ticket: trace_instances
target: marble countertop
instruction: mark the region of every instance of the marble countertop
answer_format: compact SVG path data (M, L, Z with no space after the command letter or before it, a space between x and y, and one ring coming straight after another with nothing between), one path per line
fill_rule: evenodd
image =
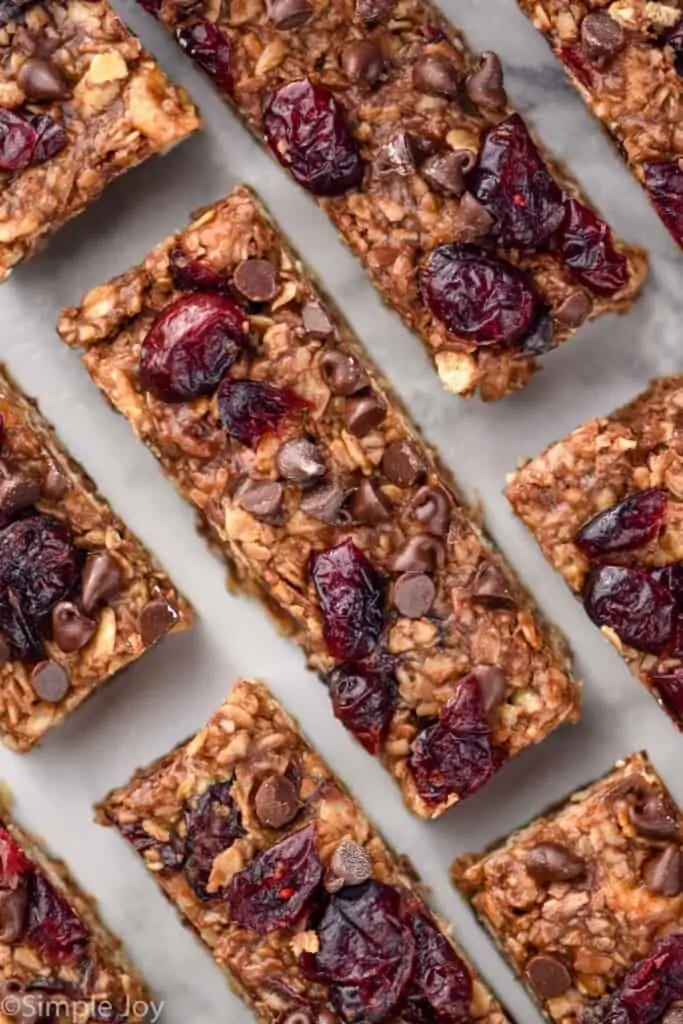
M492 407L444 394L419 344L381 302L324 217L258 147L157 25L129 0L113 2L173 76L187 86L206 114L206 131L159 162L150 162L113 186L99 204L60 233L46 252L24 267L0 290L1 355L27 391L35 395L67 444L130 525L152 547L197 607L201 620L197 630L162 645L77 713L35 753L23 758L0 750L0 773L16 794L16 814L69 862L83 885L97 895L107 922L121 935L164 1005L165 1024L248 1023L250 1014L227 988L210 958L177 919L145 871L115 834L91 824L91 806L102 794L199 727L239 675L264 677L396 846L410 855L462 943L519 1021L537 1021L539 1015L448 882L448 864L457 854L486 845L635 749L648 748L681 801L683 740L597 632L514 518L501 494L506 474L518 461L594 415L608 411L640 391L651 377L681 368L682 257L541 39L511 0L444 0L445 10L479 48L497 49L506 67L508 92L549 146L568 163L619 233L651 250L652 274L640 303L626 318L603 318L545 361L546 368L525 391ZM136 262L152 245L184 223L189 211L221 196L242 179L259 190L299 250L315 269L466 490L481 499L491 530L546 612L570 637L585 684L584 720L518 758L484 791L433 825L410 818L391 779L334 722L324 688L305 670L300 652L281 637L257 603L226 593L223 567L196 534L193 519L152 458L102 400L74 354L59 342L53 329L60 307L78 300L82 292Z

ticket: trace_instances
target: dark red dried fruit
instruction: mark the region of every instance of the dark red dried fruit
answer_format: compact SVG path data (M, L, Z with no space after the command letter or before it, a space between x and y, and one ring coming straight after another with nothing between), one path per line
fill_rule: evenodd
M217 394L218 408L222 423L229 435L252 449L256 448L264 435L270 432L276 432L285 416L304 408L307 403L292 390L253 380L233 380L226 378L222 381Z
M84 924L71 908L64 896L57 892L41 873L35 871L30 877L29 888L27 922L24 940L33 947L42 958L53 964L67 964L78 960L86 950L89 942L89 934Z
M666 710L677 723L683 727L683 668L679 667L666 671L654 673L649 677L652 688Z
M122 834L138 852L142 853L146 850L158 846L158 840L145 830L140 822L121 822L116 825Z
M372 756L378 753L392 715L396 698L396 685L393 669L389 664L380 663L374 664L344 664L334 669L327 678L335 715Z
M470 1007L473 995L472 979L469 969L434 923L417 909L408 920L415 942L415 957L411 979L405 1004L402 1008L401 1018L419 1023L433 1021L443 1024L462 1024L470 1019Z
M516 113L489 131L481 151L477 167L473 173L470 191L495 219L494 233L502 247L533 251L542 247L561 223L564 216L563 193L548 171L521 117Z
M450 244L437 247L430 254L420 276L420 295L431 311L451 331L479 345L512 344L518 341L533 328L539 309L536 295L523 273L515 267L478 246L471 244Z
M683 75L683 17L677 23L666 32L664 42L671 48L674 58L674 65L679 75Z
M629 283L629 271L627 258L616 250L612 233L608 225L592 210L576 199L567 197L565 201L565 217L560 230L558 245L561 256L574 277L599 295L611 296Z
M7 525L0 532L0 631L10 643L14 656L22 659L39 658L42 652L42 635L49 628L50 614L54 605L70 596L77 585L80 574L80 560L67 527L50 516L34 513Z
M226 296L209 293L199 293L180 297L164 308L156 318L141 345L139 367L141 384L164 402L188 401L199 396L212 394L222 378L248 346L248 341L244 328L244 314L234 301Z
M0 108L0 171L16 173L46 161L62 150L68 142L68 136L62 125L47 114L31 115Z
M362 182L363 168L357 144L347 125L343 110L332 92L325 86L311 82L307 77L284 84L269 96L264 107L263 115L266 138L275 156L290 171L297 182L316 195L336 196L358 187Z
M630 495L596 515L581 528L576 535L575 543L588 558L595 558L609 553L631 551L643 547L656 538L663 523L667 507L667 491L656 489L647 489Z
M606 565L592 570L588 576L583 591L584 605L589 616L597 625L609 627L615 631L622 641L640 651L658 653L665 651L673 637L676 618L676 608L673 596L644 569L626 566Z
M245 834L240 811L232 796L230 782L217 782L208 788L194 804L185 810L186 836L184 847L186 854L184 869L186 878L196 895L202 900L217 897L221 892L208 893L207 887L214 859L223 851L227 849L239 838Z
M293 925L307 907L322 879L322 869L317 850L315 824L310 824L286 837L258 855L232 879L226 896L232 920L260 934L266 934L277 929Z
M233 84L231 44L227 36L221 29L211 22L198 22L176 29L177 40L184 52L206 73L210 76L219 89L227 93L232 93Z
M227 287L227 282L225 276L206 263L189 255L181 247L175 247L169 255L169 270L174 286L183 291L224 291Z
M323 632L329 652L336 658L346 661L357 661L368 657L378 644L384 625L385 584L377 570L351 540L347 539L336 546L311 556L311 574L324 619Z
M409 761L420 795L426 803L439 804L455 794L462 798L467 797L489 781L506 760L504 751L492 743L491 728L485 712L478 680L473 673L461 679L456 693L445 705L437 722L423 730L414 741Z
M649 569L651 577L667 589L675 601L678 613L683 613L683 562L677 562L662 566Z
M677 161L646 161L643 166L645 186L653 203L666 227L677 242L683 245L683 173Z
M33 864L18 844L4 827L0 825L0 887L15 889L22 878L33 870Z
M617 991L612 994L606 1006L601 1009L600 1024L658 1024L671 1004L683 997L683 933L678 932L658 941L648 956L636 964L626 975Z
M576 77L578 81L588 89L592 88L593 82L594 68L587 59L584 51L581 46L562 48L559 52L560 58L567 67L572 75Z

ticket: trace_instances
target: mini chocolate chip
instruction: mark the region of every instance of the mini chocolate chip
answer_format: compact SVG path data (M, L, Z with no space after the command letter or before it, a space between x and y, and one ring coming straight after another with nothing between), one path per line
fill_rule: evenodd
M362 438L384 420L386 416L386 408L383 402L373 393L349 398L346 404L344 419L347 430L356 437Z
M324 523L333 524L339 522L341 510L345 500L346 492L339 484L333 481L323 483L304 494L300 504L301 511L313 518Z
M592 301L588 294L582 289L576 289L567 296L560 305L553 312L554 319L566 326L573 328L580 326L586 319L592 311Z
M476 161L476 154L467 148L435 154L427 159L419 171L432 188L441 193L452 196L459 196L465 191L465 177L473 168Z
M0 890L0 942L10 944L18 942L24 934L28 901L28 892L26 886L20 884L18 888Z
M411 537L401 549L387 560L386 565L391 571L413 573L433 572L436 568L442 568L445 560L445 552L442 543L432 536L426 535L416 535Z
M373 41L363 39L355 41L345 47L342 56L342 67L346 75L352 82L365 84L370 86L374 85L384 71L384 62L381 51Z
M267 827L275 829L281 829L295 819L302 806L297 790L291 781L286 776L273 774L265 778L259 786L254 799L255 812L260 822Z
M476 603L495 609L505 609L514 608L516 603L507 586L507 582L500 569L492 563L481 563L477 570L472 585L472 600Z
M605 11L593 11L585 16L581 24L581 39L584 51L589 60L600 63L610 60L625 46L626 38L623 27Z
M421 573L405 573L396 580L393 590L393 603L401 615L411 619L419 619L428 613L433 603L436 593L436 589L432 580L428 575Z
M271 301L277 294L279 289L277 268L268 260L260 258L249 258L242 261L237 267L233 276L233 285L239 293L250 301L259 303ZM282 0L284 4L295 0Z
M375 171L380 177L394 174L405 177L413 173L416 167L416 161L418 153L418 147L409 133L404 131L398 133L378 149L374 164Z
M326 471L326 465L322 452L317 445L305 438L292 438L281 445L276 456L276 466L280 475L289 481L300 483L308 483L323 476Z
M39 480L16 473L6 477L0 480L0 515L7 517L13 516L35 504L39 500L42 488Z
M35 666L31 676L31 680L34 691L39 699L51 703L56 703L62 700L71 687L69 678L63 667L52 661L44 661Z
M101 604L109 601L120 593L124 578L122 569L117 559L106 550L88 553L82 573L81 582L81 594L80 605L84 612L89 615Z
M385 19L391 14L396 4L396 0L355 0L355 15L358 20L365 24L373 24Z
M467 94L472 102L484 110L499 111L505 108L507 102L507 98L503 83L503 72L500 60L496 54L490 51L484 51L479 58L478 65L466 80L466 88Z
M310 19L313 10L308 0L272 0L269 10L269 18L276 28L286 30L301 26Z
M37 102L54 102L66 99L70 94L68 84L60 68L54 62L32 58L25 61L19 70L17 77L17 83L29 100Z
M284 488L280 482L269 480L248 480L240 488L235 496L236 502L246 511L253 515L258 519L266 520L277 515L281 509L284 496Z
M389 508L379 488L369 479L365 478L361 482L353 495L350 506L350 513L353 519L365 524L374 525L387 521L390 514Z
M683 862L680 848L674 844L670 844L646 863L643 872L643 876L646 886L651 892L661 895L673 897L679 895L683 887Z
M328 892L335 892L345 886L354 886L362 884L372 878L372 864L369 856L365 848L351 839L344 838L333 852L325 882L325 887Z
M42 484L41 491L43 497L49 500L56 501L64 497L68 489L68 482L66 478L54 464L50 464Z
M473 666L470 672L477 679L485 712L488 714L501 704L507 691L507 678L502 669L494 665L481 664Z
M320 364L321 372L324 380L331 392L336 395L347 396L353 395L368 386L369 382L367 377L355 357L341 351L329 349L323 353Z
M140 631L144 645L149 646L158 640L168 632L179 619L178 609L167 598L156 598L149 601L143 608L140 614Z
M418 452L409 441L398 441L390 444L385 450L382 460L382 469L389 480L401 488L406 488L414 484L424 470L424 464Z
M0 633L0 667L1 667L8 663L11 659L11 649L8 641L4 634Z
M530 876L537 882L544 884L577 880L584 877L586 873L586 865L584 860L575 854L562 844L555 842L545 842L537 845L530 852L525 862L525 866Z
M437 536L444 536L448 531L451 519L452 505L450 497L441 487L430 485L424 485L417 493L413 499L410 507L414 516L427 531Z
M53 638L61 650L66 653L72 653L81 649L91 640L97 629L97 622L85 615L73 602L63 601L54 606L51 617Z
M303 325L304 329L308 335L314 338L325 339L334 333L334 326L327 313L319 303L314 301L308 301L303 307L301 313Z
M455 236L459 242L468 243L474 243L483 240L489 233L494 222L494 218L484 206L469 192L464 192L454 219L453 225Z
M530 983L538 997L545 1000L554 998L566 992L571 985L571 976L565 964L554 956L547 954L538 954L529 961L526 967L526 973Z
M459 94L461 76L454 63L445 56L438 54L431 54L420 59L413 67L413 85L420 91L425 93L442 95L453 99Z
M675 835L678 830L678 823L676 810L669 799L663 793L655 791L647 795L640 806L633 806L629 808L629 814L631 821L638 832L642 835L652 838L666 838Z

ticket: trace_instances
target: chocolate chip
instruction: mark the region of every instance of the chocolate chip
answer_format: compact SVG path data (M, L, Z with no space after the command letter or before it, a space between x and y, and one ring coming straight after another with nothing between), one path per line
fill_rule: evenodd
M492 215L486 209L470 192L464 192L454 219L453 225L455 236L459 242L472 243L481 241L488 235L494 222Z
M432 580L428 575L421 573L405 573L396 580L393 590L393 603L401 615L414 620L420 618L428 613L433 603L436 593L436 589Z
M679 845L670 844L646 863L643 872L643 878L648 889L652 892L660 895L673 897L679 895L683 887L683 862Z
M472 585L472 600L476 603L495 609L506 609L515 607L516 603L508 588L507 583L500 569L492 563L482 563L477 569Z
M342 67L346 75L352 82L366 84L372 86L380 77L384 70L384 61L379 47L373 42L369 40L357 40L345 47L342 56Z
M330 390L334 395L348 396L356 393L368 386L369 382L366 375L359 365L355 357L340 351L330 349L323 354L320 364L321 372L324 380Z
M143 608L140 615L140 629L143 642L145 646L149 646L158 640L168 632L179 619L178 609L165 598L155 598L147 603Z
M244 483L235 495L235 499L242 508L259 519L267 520L277 515L281 509L284 496L284 488L280 482L268 480L249 480Z
M419 60L413 67L413 85L420 91L425 93L442 95L454 99L460 92L460 73L452 61L440 54L431 54Z
M31 680L34 691L39 699L51 703L56 703L62 700L71 687L69 678L65 670L58 663L51 661L44 661L35 666L31 676Z
M382 469L389 480L393 483L402 488L410 487L424 471L424 465L418 452L409 441L398 441L390 444L385 450L382 461Z
M255 812L260 822L268 828L280 829L294 820L302 806L297 790L291 781L283 775L274 774L265 778L259 786L254 799Z
M52 610L52 629L53 637L59 648L66 653L72 653L81 649L91 640L97 629L97 622L85 615L73 602L63 601L56 604Z
M361 481L353 495L350 506L350 513L353 519L365 524L374 525L387 521L391 512L379 488L370 480L366 478Z
M446 195L455 196L461 195L465 189L465 177L473 168L476 161L476 155L472 150L462 149L435 154L428 158L421 168L420 173L434 190Z
M96 551L87 555L81 578L81 594L80 605L84 612L89 615L101 604L109 601L120 593L123 583L123 571L117 559L106 550Z
M584 51L588 59L596 63L606 62L616 55L625 45L626 39L623 27L605 11L593 11L585 16L581 24L581 39Z
M346 404L344 419L347 430L356 437L361 438L381 423L386 417L386 406L373 394L350 397Z
M470 673L477 679L485 712L488 714L501 704L507 691L507 678L504 672L498 666L481 664L473 666Z
M584 877L586 872L586 865L584 860L576 855L562 844L555 842L548 842L539 844L531 850L525 862L526 869L535 881L544 884L577 880Z
M638 832L642 835L652 838L668 838L678 833L678 823L676 809L665 794L655 791L646 796L641 804L629 808L629 814L631 821Z
M4 477L0 482L0 514L4 517L11 517L35 504L39 500L41 493L41 484L39 480L18 473Z
M378 149L374 164L375 171L380 177L394 175L406 177L413 173L416 167L418 148L410 134L406 132L399 132Z
M56 102L66 99L70 94L68 84L60 68L54 62L32 58L25 61L19 70L17 80L19 86L29 100L39 102Z
M445 553L443 545L434 537L426 535L415 535L409 539L401 549L387 560L387 566L391 571L413 573L432 572L443 566L445 559Z
M322 452L317 445L305 438L293 438L283 443L276 454L276 466L280 475L289 481L300 483L308 483L323 476L326 471L326 465Z
M301 26L311 18L313 10L308 0L272 0L269 10L269 17L276 28L286 30Z
M54 464L50 464L42 484L41 492L43 497L52 501L57 501L64 497L68 489L68 482L66 478Z
M353 886L362 884L372 878L372 864L369 856L364 847L350 839L343 839L333 853L325 881L325 887L328 892L336 892L344 886Z
M11 649L8 641L4 634L0 633L0 667L1 667L8 663L11 659Z
M303 325L305 330L308 335L314 338L325 339L334 333L334 326L323 307L318 303L314 301L308 301L303 307L301 313Z
M300 504L301 511L319 521L330 524L336 524L340 518L340 513L346 497L346 492L340 485L333 481L323 483L304 494Z
M565 964L557 958L548 954L538 954L529 961L526 967L526 973L530 983L538 997L545 1000L554 998L564 993L571 985L571 976Z
M439 486L425 485L417 493L413 499L410 507L414 516L426 531L437 536L442 536L447 533L450 525L452 506L450 496Z
M582 289L576 289L567 296L560 305L553 312L554 319L566 326L573 328L580 326L586 319L592 311L592 301L588 294Z
M500 60L495 53L486 50L479 58L478 65L466 80L466 88L467 94L472 102L484 110L499 111L505 108L507 102L507 98L503 84L503 72Z
M17 888L0 890L0 942L10 944L18 942L24 934L28 901L28 892L26 886L20 884Z
M250 301L259 303L271 301L277 294L279 290L278 271L269 260L260 258L249 258L242 261L237 267L233 276L233 284L237 291ZM282 0L284 4L295 0Z
M355 15L358 20L365 24L373 24L385 19L391 14L396 4L396 0L355 0Z

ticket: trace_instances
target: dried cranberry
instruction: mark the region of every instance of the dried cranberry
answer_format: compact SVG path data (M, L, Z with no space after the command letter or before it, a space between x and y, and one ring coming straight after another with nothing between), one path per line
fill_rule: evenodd
M69 905L63 895L57 892L42 874L35 872L30 876L27 926L24 938L48 963L63 964L72 962L80 958L87 948L89 937L86 927Z
M13 173L22 171L31 166L45 162L64 148L68 141L68 137L62 125L47 114L28 115L15 111L0 108L0 171Z
M449 244L437 247L430 254L420 276L420 294L431 311L451 331L479 345L490 345L516 342L531 330L538 313L537 298L524 274L511 264L472 244Z
M223 376L247 347L248 340L244 330L244 314L234 302L226 296L209 293L200 293L182 296L165 307L156 318L141 345L139 366L141 385L165 402L186 401L213 392Z
M361 660L370 655L377 645L383 629L385 589L384 582L375 568L351 540L347 539L334 547L311 555L311 574L324 619L323 633L329 652L336 658L347 661Z
M472 673L461 680L456 693L444 706L437 722L423 730L414 741L409 761L420 796L427 803L439 804L455 794L462 798L467 797L486 783L502 765L505 757L504 751L492 743L490 724L485 713L479 682Z
M376 755L379 751L394 709L396 697L396 687L393 669L389 664L345 664L337 667L329 674L328 683L335 715L371 755Z
M663 523L667 507L667 495L665 491L657 489L648 489L630 495L595 516L582 527L575 536L575 543L588 558L595 558L609 553L631 551L643 547L656 538Z
M677 161L646 161L643 166L644 174L644 183L652 201L665 225L677 243L683 245L683 173Z
M681 18L666 32L664 42L671 48L674 58L674 65L679 75L683 75L683 18Z
M591 89L593 84L593 77L594 69L586 57L584 50L579 46L562 48L559 52L560 58L567 67L572 75L587 89Z
M176 29L177 40L184 52L206 73L210 76L219 89L230 94L233 88L232 55L230 40L222 30L211 22L205 21Z
M15 656L24 659L39 657L42 651L41 633L48 628L50 613L54 605L68 597L77 585L80 573L80 560L67 527L50 516L34 513L11 523L0 530L0 630L9 642Z
M158 840L145 830L140 822L120 822L117 826L122 835L126 838L137 851L141 853L158 845Z
M401 919L401 898L397 890L381 883L370 881L361 885L343 888L332 897L316 930L319 941L319 950L316 955L305 958L302 965L311 978L331 985L332 1002L348 1024L381 1022L391 1017L401 1000L411 975L415 954L415 943L410 930Z
M471 185L472 193L496 220L495 229L497 240L503 247L532 251L540 249L561 223L564 215L563 193L549 173L521 117L515 114L490 130L483 145Z
M268 97L263 110L264 127L267 141L279 161L290 171L297 182L316 195L337 196L359 186L362 180L363 168L357 144L350 132L341 107L333 94L326 86L314 83L306 77L282 85Z
M677 667L667 671L653 673L650 677L652 689L668 713L683 728L683 668Z
M657 942L648 956L636 964L626 975L617 991L613 993L602 1012L601 1024L658 1024L671 1003L683 998L683 933L674 933Z
M169 253L169 270L174 286L183 291L197 291L201 292L224 291L227 286L225 275L221 274L208 264L187 254L181 247L176 247Z
M435 1018L440 1024L462 1024L470 1019L470 1006L473 995L472 977L467 966L434 923L421 912L416 910L408 920L415 942L415 957L409 990L401 1016L405 1019L421 1024L422 1020L430 1021Z
M307 403L293 391L258 381L248 380L233 380L226 378L222 381L217 394L218 408L222 423L229 435L252 449L256 448L265 434L277 431L284 417L288 414L304 408Z
M617 565L606 565L592 570L586 581L583 592L584 605L589 616L598 626L612 628L623 642L640 651L662 654L673 638L676 608L673 596L644 569Z
M245 834L240 811L232 796L230 782L217 782L208 788L194 804L185 810L186 838L184 847L187 854L184 867L186 878L196 895L203 900L218 896L219 892L209 893L207 887L215 858Z
M30 873L33 869L32 863L18 844L4 827L0 825L0 888L16 888L21 878Z
M683 562L677 562L650 569L650 573L651 577L667 589L674 599L678 612L683 614Z
M286 837L258 855L240 872L234 876L227 892L227 899L232 919L240 925L263 935L294 924L309 904L322 879L322 868L317 850L316 824L310 824Z
M560 230L559 250L565 263L575 278L599 295L610 296L625 286L629 279L628 263L624 255L616 251L612 233L608 225L592 210L574 198L567 197L565 204L565 217Z

